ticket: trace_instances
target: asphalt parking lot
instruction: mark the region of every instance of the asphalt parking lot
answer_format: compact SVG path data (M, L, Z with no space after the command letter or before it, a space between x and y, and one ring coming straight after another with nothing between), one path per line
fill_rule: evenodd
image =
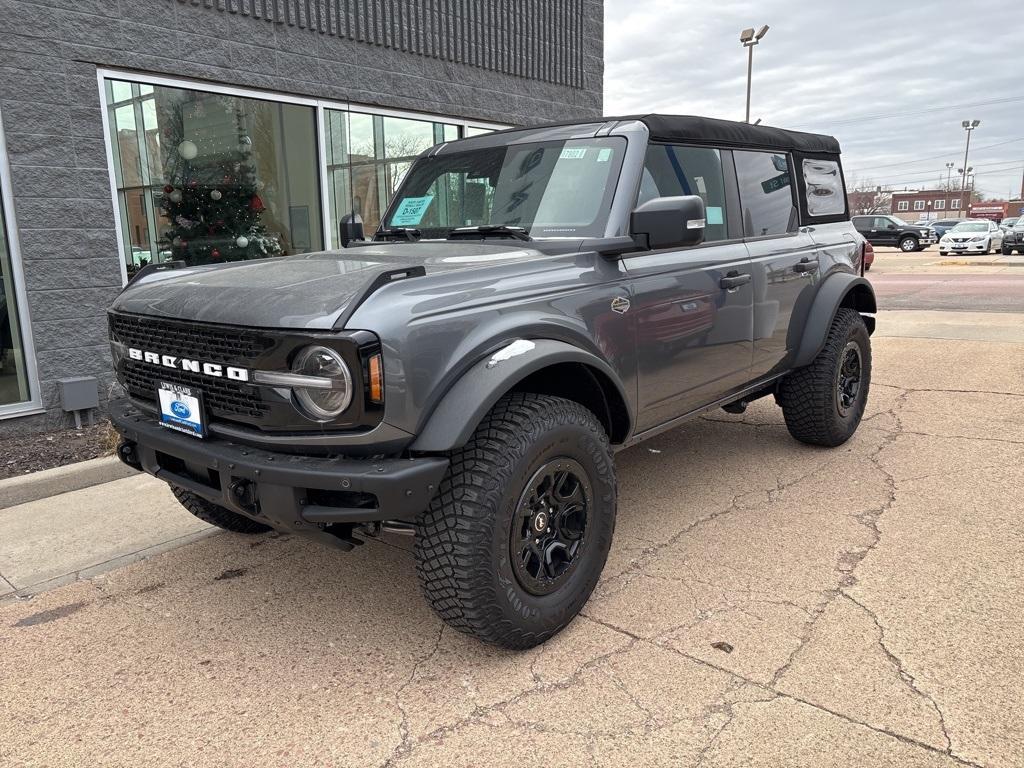
M418 596L408 539L390 538L345 555L289 537L213 535L128 567L0 607L0 765L462 766L539 764L549 766L1012 766L1024 764L1024 527L1024 345L1008 341L877 336L874 381L865 422L851 443L830 452L792 442L773 403L761 400L740 417L717 412L619 455L620 511L611 557L599 589L570 629L541 648L519 654L486 647L443 627ZM149 490L168 516L186 515L164 490ZM129 505L140 486L124 485L125 495L110 502Z

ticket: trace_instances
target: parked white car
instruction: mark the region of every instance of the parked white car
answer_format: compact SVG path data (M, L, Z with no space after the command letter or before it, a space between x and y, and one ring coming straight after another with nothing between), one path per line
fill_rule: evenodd
M939 251L942 256L951 253L978 253L987 254L994 250L999 250L1002 244L1003 232L993 221L976 219L963 221L951 229L939 241Z

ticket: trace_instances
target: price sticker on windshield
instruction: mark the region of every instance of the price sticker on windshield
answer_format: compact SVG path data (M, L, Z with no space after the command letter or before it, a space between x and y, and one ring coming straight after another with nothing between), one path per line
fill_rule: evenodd
M430 204L434 198L433 194L420 197L408 197L403 199L392 216L390 222L392 226L414 226L420 224Z
M565 147L560 154L560 159L582 159L586 156L587 148L583 147Z

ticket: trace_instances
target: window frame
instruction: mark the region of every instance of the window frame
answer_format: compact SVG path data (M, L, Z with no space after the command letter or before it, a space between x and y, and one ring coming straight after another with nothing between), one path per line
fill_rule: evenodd
M959 197L950 199L950 210L954 210L961 211L961 201Z
M896 212L908 212L910 209L910 200L898 200Z
M324 248L329 250L339 247L338 233L333 231L331 220L327 155L326 110L333 110L456 125L461 139L469 130L482 131L502 130L511 126L455 116L392 109L350 101L311 98L273 91L211 83L199 80L148 74L128 69L97 67L96 73L101 112L104 144L112 203L115 207L114 216L114 227L117 238L122 284L126 284L128 280L124 232L111 138L110 112L105 87L106 80L115 80L144 85L191 90L206 93L311 107L314 111L315 142L321 224L324 235ZM9 178L9 173L4 173L5 180Z
M19 324L19 331L29 395L28 399L17 403L0 404L0 420L10 417L31 415L43 412L37 360L31 322L28 309L27 293L23 269L7 147L2 118L0 120L0 196L2 200L2 217L5 228L10 264L10 279L13 285L13 293L15 302L14 313Z
M922 211L926 211L926 205L924 200L916 200L912 202L914 202L913 209L915 212Z
M933 203L933 210L945 210L945 206L946 200L944 199L936 199Z

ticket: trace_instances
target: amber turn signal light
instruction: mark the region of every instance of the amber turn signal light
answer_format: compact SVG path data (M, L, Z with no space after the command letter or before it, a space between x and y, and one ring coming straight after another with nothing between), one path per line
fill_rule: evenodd
M383 375L381 354L377 353L369 358L368 362L369 382L369 398L371 402L379 404L383 402Z

